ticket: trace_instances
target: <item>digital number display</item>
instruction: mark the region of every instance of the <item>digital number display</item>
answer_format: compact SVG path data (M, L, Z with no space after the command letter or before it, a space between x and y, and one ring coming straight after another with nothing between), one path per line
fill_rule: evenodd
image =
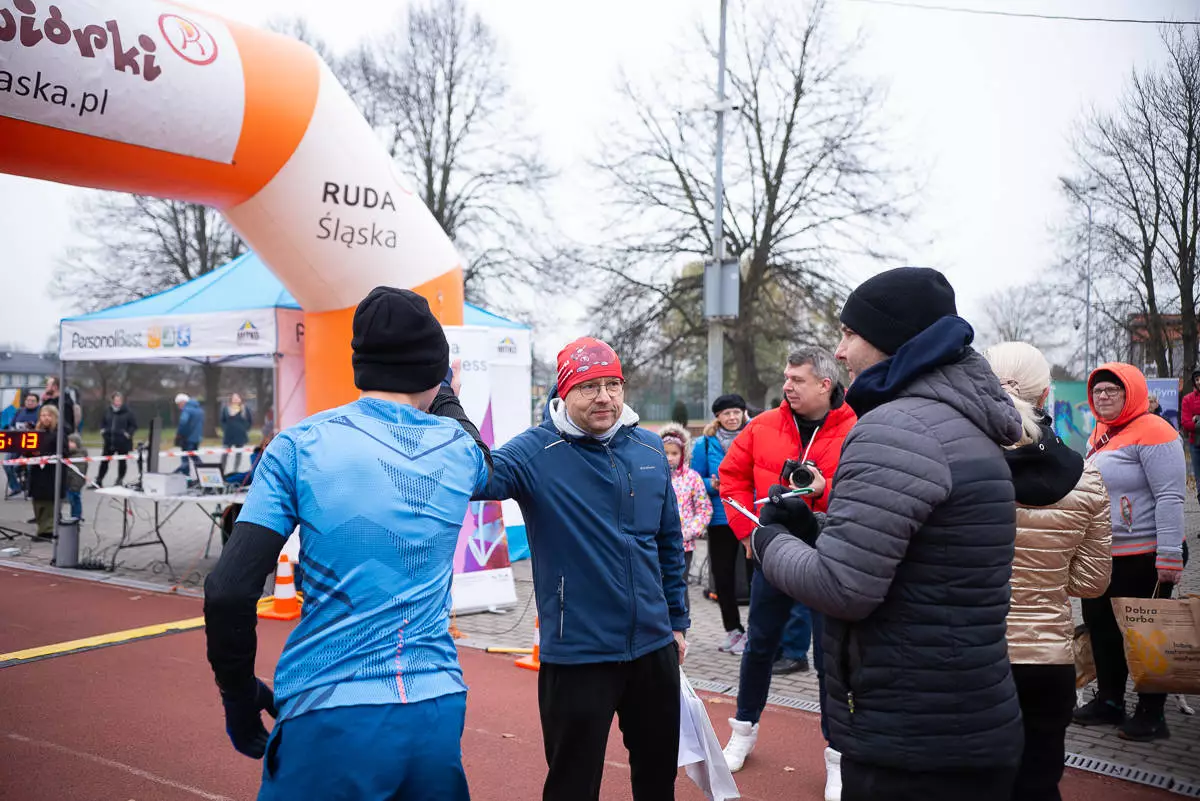
M25 431L0 431L0 453L36 453L40 450L43 436L48 432L34 430Z

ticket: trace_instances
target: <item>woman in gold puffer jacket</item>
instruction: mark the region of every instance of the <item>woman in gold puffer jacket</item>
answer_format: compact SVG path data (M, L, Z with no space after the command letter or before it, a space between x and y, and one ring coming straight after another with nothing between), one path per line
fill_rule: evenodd
M990 348L984 355L1023 417L1025 437L1005 454L1013 475L1017 506L1017 529L1007 630L1010 661L1024 719L1025 747L1012 798L1024 801L1058 801L1065 756L1065 734L1075 704L1074 626L1069 597L1100 597L1109 584L1111 569L1111 525L1107 489L1097 468L1085 465L1082 456L1068 448L1054 433L1043 409L1050 389L1050 366L1041 352L1029 344L1009 342Z

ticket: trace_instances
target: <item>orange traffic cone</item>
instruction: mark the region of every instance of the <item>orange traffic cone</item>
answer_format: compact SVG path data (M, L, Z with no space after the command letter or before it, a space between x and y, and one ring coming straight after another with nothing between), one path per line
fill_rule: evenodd
M286 554L281 554L278 563L272 603L259 608L258 617L266 619L283 620L293 620L299 618L301 614L299 600L295 589L293 568Z
M538 618L535 615L534 635L533 650L531 655L515 660L514 664L518 667L535 671L540 670L540 630Z

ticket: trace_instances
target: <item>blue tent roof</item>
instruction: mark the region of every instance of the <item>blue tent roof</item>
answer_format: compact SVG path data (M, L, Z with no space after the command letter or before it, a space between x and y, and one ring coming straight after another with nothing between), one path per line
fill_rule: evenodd
M249 252L200 277L153 295L103 310L67 319L74 320L92 320L155 317L178 314L201 314L271 308L301 309L299 304L255 253ZM464 310L464 324L497 328L523 329L528 327L467 303Z

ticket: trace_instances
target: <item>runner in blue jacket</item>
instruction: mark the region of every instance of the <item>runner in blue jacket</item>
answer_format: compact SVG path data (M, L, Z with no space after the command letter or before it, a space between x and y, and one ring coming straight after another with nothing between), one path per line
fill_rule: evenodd
M259 801L348 798L360 801L468 801L461 751L466 689L449 626L453 556L471 495L488 484L490 456L447 381L450 347L424 299L410 291L379 287L358 306L353 323L354 373L360 399L313 416L278 434L265 451L227 547L205 585L205 613L208 654L222 698L228 734L239 753L265 760ZM287 641L277 667L273 691L254 676L256 602L288 536L299 525L304 596L302 617ZM260 712L277 718L269 739Z
M682 531L661 438L638 427L638 415L624 403L624 383L620 363L611 346L585 337L568 345L559 355L558 392L548 405L549 420L519 435L494 453L494 470L488 486L475 499L517 499L528 529L541 634L539 702L548 767L543 801L583 801L598 799L608 733L616 713L628 748L635 799L674 799L680 719L679 670L686 646L682 634L690 626L686 609Z

